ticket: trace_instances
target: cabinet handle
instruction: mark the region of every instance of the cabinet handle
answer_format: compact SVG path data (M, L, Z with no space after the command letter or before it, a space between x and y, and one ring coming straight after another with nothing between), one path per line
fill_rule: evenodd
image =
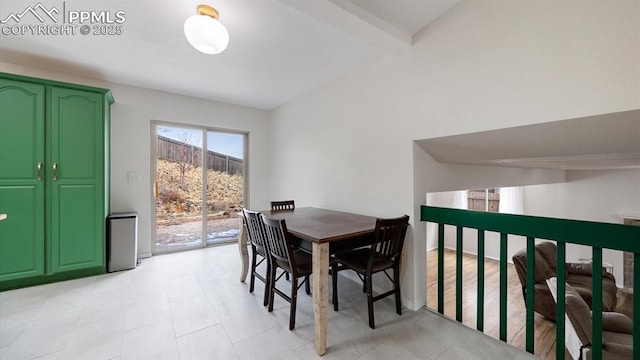
M57 181L57 169L58 165L57 162L54 162L53 165L53 179L51 180L56 181Z
M42 181L41 171L42 167L42 162L38 162L37 165L37 179L38 181Z

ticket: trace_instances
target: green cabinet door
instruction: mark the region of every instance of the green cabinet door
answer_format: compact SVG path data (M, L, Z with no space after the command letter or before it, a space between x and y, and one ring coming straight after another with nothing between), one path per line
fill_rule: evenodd
M12 280L41 275L45 272L44 200L45 154L45 86L4 79L0 79L0 213L7 214L7 219L0 221L0 281Z
M105 214L104 193L104 112L105 100L103 94L56 87L50 87L48 96L50 115L48 126L49 149L47 162L48 166L47 213L51 245L51 271L55 273L104 265Z

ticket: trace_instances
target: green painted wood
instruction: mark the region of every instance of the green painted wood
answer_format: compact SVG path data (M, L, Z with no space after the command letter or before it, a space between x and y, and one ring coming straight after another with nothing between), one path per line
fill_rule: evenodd
M563 360L565 357L565 307L566 288L565 284L566 278L566 268L565 264L566 258L566 246L564 242L557 242L557 258L556 262L557 266L556 270L557 272L557 290L556 313L556 360Z
M4 72L0 72L0 78L4 79L17 81L25 83L32 83L41 86L58 87L103 94L105 99L109 105L115 102L114 98L110 90L105 88L95 87L71 83L58 81L27 76L8 73Z
M456 230L456 240L457 244L456 253L456 320L462 323L463 315L463 305L462 307L463 299L463 289L462 285L463 266L463 227L458 226Z
M485 234L483 230L478 230L478 250L477 273L477 315L476 326L478 331L483 331L484 319L484 276L485 240Z
M108 175L109 130L110 104L114 103L110 90L4 73L0 73L0 207L10 206L8 219L0 222L0 289L16 288L105 272L105 246L104 221L109 210ZM53 182L53 161L58 164L57 174L59 178ZM41 181L37 180L37 162L42 162ZM5 238L20 238L20 242L6 242ZM38 116L28 115L37 111ZM19 208L13 205L20 202Z
M110 92L106 94L106 102L104 103L103 126L102 130L103 132L103 179L103 205L102 214L107 216L111 213L110 204L110 193L111 185L110 178L111 170L110 166L111 160L111 135L111 104L114 102ZM102 258L102 263L105 269L108 261L106 251L103 251ZM107 231L105 224L105 232ZM105 234L105 242L106 240L106 232Z
M526 299L526 346L526 351L532 354L534 353L534 294L535 261L527 261ZM532 237L527 237L527 259L535 259L535 239Z
M634 253L633 269L634 279L640 279L640 253ZM633 359L640 359L640 336L633 336ZM633 296L633 314L640 314L640 296ZM633 329L640 329L640 316L633 316ZM636 294L636 293L640 294L640 281L634 281L633 288L633 293Z
M640 252L640 231L640 227L628 225L572 220L541 217L472 211L426 206L421 206L421 220L426 221L498 232L503 232L516 235L529 236L541 239L548 239L589 246L598 246L610 249L632 252Z
M603 273L602 264L602 248L596 247L592 247L592 274L593 272L592 281L593 286L592 309L592 359L602 359L602 271Z
M501 341L506 341L507 337L507 247L508 233L501 233L500 236L500 323L499 336Z
M0 78L0 213L7 214L7 219L0 222L0 282L42 275L45 270L45 241L44 236L45 218L43 200L45 186L43 181L38 179L38 163L44 164L45 156L44 138L45 134L45 86ZM44 178L44 167L40 172L40 178Z
M51 243L51 269L54 273L104 265L105 214L104 209L104 124L104 98L102 94L73 89L51 87L50 92L50 109L51 109L48 164L52 164L49 180L50 188L48 200ZM53 172L53 164L57 164L57 170Z
M439 224L438 227L438 311L440 314L444 314L444 239L444 224Z
M640 227L628 225L540 217L482 212L425 206L421 206L421 220L438 223L440 229L445 225L473 228L484 231L495 231L501 233L500 252L500 340L506 340L506 259L508 234L520 235L529 238L556 240L558 253L557 268L558 285L557 304L557 340L556 353L557 359L564 359L565 325L564 319L565 309L565 275L566 243L573 243L593 247L593 263L601 265L594 267L594 279L600 279L602 275L602 248L634 252L634 276L640 279L640 266L636 266L640 251ZM593 310L598 313L593 317L594 347L594 358L600 357L602 350L602 321L601 317L602 303L602 282L593 282L594 299ZM634 338L634 356L640 359L640 340ZM634 297L634 312L640 313L640 300ZM634 327L640 327L640 320L635 319ZM634 283L634 293L640 291L640 284L637 289ZM534 301L526 299L529 304ZM528 276L533 273L528 270Z

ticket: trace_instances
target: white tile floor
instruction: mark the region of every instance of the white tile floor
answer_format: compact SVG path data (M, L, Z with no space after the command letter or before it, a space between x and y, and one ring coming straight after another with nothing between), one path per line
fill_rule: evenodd
M0 292L0 359L184 359L316 359L313 345L314 331L311 298L300 291L295 331L288 331L288 303L277 297L274 312L270 313L262 306L263 283L257 281L255 294L248 294L248 283L239 282L239 256L236 244L149 258L145 260L134 270L10 291ZM376 329L372 331L367 324L366 301L359 284L344 279L340 284L341 311L329 310L328 349L324 359L423 359L427 360L464 359L496 359L525 360L532 356L426 310L414 311L405 310L402 316L395 315L393 297L375 303Z

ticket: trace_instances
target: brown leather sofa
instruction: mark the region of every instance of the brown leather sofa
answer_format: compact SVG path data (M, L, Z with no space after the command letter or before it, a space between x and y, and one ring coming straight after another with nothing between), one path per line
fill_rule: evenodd
M565 326L566 331L565 346L573 359L592 360L592 315L588 305L571 285L566 284L565 302L566 308ZM628 316L617 312L603 312L602 317L602 360L633 360L633 322ZM553 295L557 292L557 278L553 277L546 281Z
M534 310L549 319L555 321L556 304L547 285L546 280L557 276L556 269L557 249L554 242L541 242L535 245ZM566 263L566 272L565 277L566 283L571 285L590 307L592 302L592 264L574 263ZM602 307L604 311L614 311L617 303L617 288L614 275L603 270L602 289ZM527 256L525 248L514 254L512 258L517 273L526 299Z

